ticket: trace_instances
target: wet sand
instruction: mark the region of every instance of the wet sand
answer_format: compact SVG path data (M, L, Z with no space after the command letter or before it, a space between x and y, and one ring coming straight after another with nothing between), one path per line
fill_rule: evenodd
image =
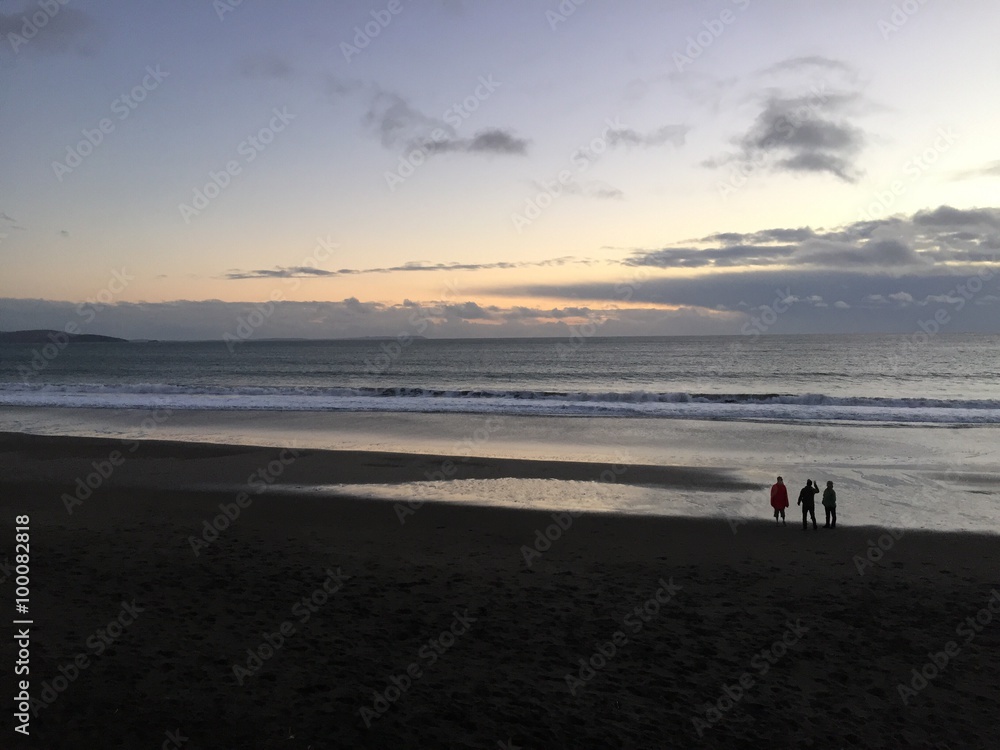
M183 748L704 747L993 747L1000 680L1000 575L998 537L855 528L803 532L794 511L784 528L767 519L736 526L724 520L562 514L436 503L410 508L389 502L259 493L250 476L283 484L417 481L447 465L443 456L259 448L170 443L130 443L89 439L0 435L0 532L9 558L15 515L31 517L32 616L31 691L37 706L28 747L156 748L179 734ZM455 478L546 477L597 481L607 465L454 458ZM745 491L745 481L722 468L629 467L629 481L680 490ZM80 503L77 480L114 461L115 449L125 460ZM6 674L17 656L8 638L1 649ZM14 597L10 579L4 583L5 603Z

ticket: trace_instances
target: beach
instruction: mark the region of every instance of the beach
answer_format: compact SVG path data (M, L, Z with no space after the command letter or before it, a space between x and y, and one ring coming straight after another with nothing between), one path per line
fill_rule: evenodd
M855 526L843 515L836 530L803 531L794 505L786 527L771 521L761 486L759 520L523 509L456 502L392 502L304 491L309 486L418 482L452 464L452 479L533 478L600 483L609 463L352 451L4 434L0 439L2 534L10 540L16 515L30 516L31 554L33 746L124 748L162 746L195 748L504 747L993 747L1000 638L997 536ZM751 492L740 472L722 462L713 467L635 465L619 476L666 493ZM86 498L76 481L99 484Z

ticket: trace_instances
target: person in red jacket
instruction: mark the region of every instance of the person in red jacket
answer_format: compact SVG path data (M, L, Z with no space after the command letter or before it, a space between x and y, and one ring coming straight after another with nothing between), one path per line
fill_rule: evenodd
M781 523L785 525L785 508L789 507L789 503L787 489L783 482L783 478L779 476L776 483L771 487L770 494L770 499L771 505L774 509L774 516L777 524L780 514Z

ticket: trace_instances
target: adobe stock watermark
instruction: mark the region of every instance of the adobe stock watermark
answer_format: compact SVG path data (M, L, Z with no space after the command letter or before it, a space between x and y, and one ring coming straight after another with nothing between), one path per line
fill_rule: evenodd
M76 169L104 143L107 137L116 130L117 124L128 119L141 103L169 77L169 72L161 70L160 65L147 66L145 76L131 90L112 101L109 109L116 119L103 117L93 129L84 128L81 132L83 138L74 145L67 146L65 159L61 161L53 161L51 166L57 181L61 182Z
M161 750L180 750L191 739L181 734L181 730L178 728L172 731L168 730L164 732L165 739L161 745Z
M673 61L678 72L682 73L694 63L710 47L720 38L728 27L736 22L739 16L727 7L719 13L717 17L704 20L702 24L703 29L686 38L686 46L683 52L675 51L673 57ZM751 4L751 0L730 0L741 12L746 10Z
M724 367L732 367L738 364L740 358L744 355L749 344L753 342L777 324L778 320L790 311L795 303L802 300L792 293L790 287L783 289L776 289L774 298L769 304L756 307L745 313L747 318L740 329L741 339L729 343L725 357L720 356L705 374L709 376L717 376L725 372ZM735 535L737 525L743 525L746 521L733 520L729 523Z
M920 527L914 520L912 513L897 519L897 524L891 528L885 528L883 533L874 538L867 539L867 548L863 553L854 555L852 559L861 578L865 576L869 568L875 568L881 565L882 559L895 548L896 544L905 536L907 531ZM938 497L940 490L936 488L924 488L911 489L910 494L917 494L916 501L926 500L930 508ZM956 465L951 465L949 472L956 471Z
M373 699L371 707L363 706L359 709L359 715L364 722L366 728L370 728L373 722L383 716L412 687L413 683L424 676L424 670L430 668L456 644L457 640L467 633L478 619L469 615L467 608L463 613L453 612L453 620L449 627L441 632L437 637L429 639L417 652L417 660L409 664L402 675L392 675L386 680L387 686L381 691L373 691Z
M285 292L281 289L274 289L269 296L269 301L257 304L247 314L237 316L237 322L233 332L223 332L223 339L230 354L235 353L237 345L249 340L274 314L277 308L276 303L287 300ZM334 250L340 247L329 235L325 238L318 238L311 254L302 259L296 267L306 274L311 270L319 270L322 264L330 259ZM282 279L283 284L291 287L291 291L296 291L301 285L301 278L293 276Z
M243 4L243 0L213 0L212 6L215 11L220 22L224 22L226 15L234 11Z
M744 671L733 684L723 683L720 696L713 702L706 702L702 709L704 715L691 717L694 727L699 737L703 737L705 732L721 722L725 714L732 710L755 686L760 678L764 677L790 650L794 646L798 644L810 628L803 626L800 617L796 622L786 621L786 629L781 638L773 642L770 646L759 651L750 659L750 667L753 671Z
M590 319L586 323L570 326L569 342L557 342L555 349L560 360L564 360L576 354L589 340L600 333L602 327L611 320L610 316L606 315L598 319L592 314ZM640 267L629 278L616 283L614 291L618 302L630 302L640 287L652 274L648 269Z
M940 305L930 317L920 319L917 324L918 330L906 336L895 352L884 352L881 362L886 371L898 371L902 357L925 346L954 321L953 314L961 312L971 302L987 288L987 283L996 278L996 272L989 267L979 268L976 273L957 284L945 294L927 298L926 303L932 302ZM1000 260L999 256L994 260Z
M994 615L1000 614L1000 591L992 589L992 595L985 606L976 612L974 616L968 616L954 628L957 635L963 639L961 643L953 640L948 641L940 652L928 653L928 660L918 669L913 667L908 683L897 683L897 690L901 700L905 706L922 691L926 689L951 663L961 652L964 647L968 645L994 621Z
M566 22L572 16L577 12L579 8L587 2L587 0L561 0L557 8L547 10L545 16L551 30L556 31L559 25Z
M114 448L104 459L92 461L89 467L93 470L82 476L76 477L73 493L62 493L60 498L68 514L72 516L76 507L84 505L110 479L117 469L126 463L128 456L120 450ZM146 432L156 429L168 420L172 413L168 410L157 409L142 420L140 427ZM134 454L141 445L137 440L129 440L126 445L127 452Z
M584 511L565 511L551 514L553 522L543 529L536 529L533 541L530 545L522 545L520 549L521 554L527 567L531 568L536 560L541 558L572 526L575 520L582 516ZM616 483L620 477L626 473L632 458L619 451L617 457L618 463L614 464L603 470L599 476L599 482L606 483Z
M453 104L442 113L441 120L452 129L451 133L443 127L437 127L430 133L429 138L417 143L406 153L400 156L396 169L383 173L389 192L394 192L414 174L449 138L454 136L468 119L502 86L501 82L495 80L493 74L478 77L478 84L471 94L460 101Z
M465 439L455 444L450 452L454 455L462 455L461 462L466 462L472 457L478 454L479 449L490 441L496 433L504 429L506 418L500 415L491 415ZM441 462L440 469L426 471L424 475L427 481L446 481L452 479L458 470L458 464L450 457ZM401 525L405 525L407 518L413 515L425 504L425 500L411 500L404 502L398 502L394 504L394 510Z
M877 27L882 36L883 40L887 41L895 34L901 31L904 26L927 4L928 0L906 0L893 5L891 14L886 18L880 19L877 23Z
M444 304L456 297L459 292L457 282L453 279L446 282L442 300L437 304L430 307L415 303L411 305L413 309L407 320L410 329L401 331L392 339L379 345L380 353L376 359L365 357L365 373L370 376L384 375L413 343L417 337L425 333L436 318L442 317L445 313Z
M928 172L936 162L956 144L961 142L959 137L952 128L943 126L937 129L933 142L919 154L906 161L903 166L902 171L906 178L893 180L886 188L875 193L872 201L860 212L858 220L870 221L885 217L898 198L902 196Z
M633 635L640 633L646 625L659 615L661 608L672 602L684 588L674 583L672 577L667 580L660 578L658 582L659 587L652 596L625 614L621 619L623 627L615 631L607 642L597 644L593 653L586 657L579 658L574 672L568 672L563 676L570 694L574 696L598 675L629 641L626 629Z
M69 336L83 333L83 327L92 323L103 309L111 305L137 277L128 273L126 267L120 270L113 270L107 284L93 296L76 305L75 311L81 322L70 320L64 326L62 331L56 331L48 334L49 343L32 350L28 364L18 366L18 374L22 381L27 384L29 380L47 368L65 349L70 343Z
M283 448L277 457L248 476L246 483L247 489L240 491L235 498L235 502L219 504L220 513L212 518L203 520L201 536L189 536L188 541L195 557L199 557L202 550L206 549L219 538L222 533L232 525L253 502L252 493L258 495L263 493L303 454L296 447Z
M283 132L290 123L296 119L296 115L289 113L287 107L272 108L273 115L268 123L254 134L249 135L237 145L236 152L243 160L230 159L220 171L210 170L208 174L208 180L203 186L193 189L191 203L180 203L177 208L186 225L190 224L193 219L201 215L215 199L232 184L234 178L242 174L244 167L254 162L263 151L273 143L277 134Z
M387 28L391 25L396 16L405 9L401 0L390 0L384 8L370 11L372 19L364 24L354 27L353 45L348 42L340 42L340 49L347 62L351 63L354 57L359 55Z
M242 664L233 664L232 671L238 685L242 686L247 679L257 674L263 667L266 662L273 658L285 644L297 631L295 622L290 619L282 622L275 633L263 633L261 641L258 645L246 650L247 657ZM306 624L312 616L328 603L331 598L337 594L351 577L344 574L338 566L336 572L326 568L325 572L327 576L323 583L307 596L301 597L291 608L291 613L300 626Z
M145 609L137 604L134 599L130 602L122 602L118 614L103 627L96 630L86 638L85 645L91 654L85 651L76 654L73 660L56 668L59 674L51 679L42 681L42 688L38 698L31 697L30 704L33 717L37 719L41 711L50 706L94 663L95 658L100 657L125 634L128 628L132 626Z
M523 210L512 212L510 218L513 226L519 234L532 224L559 198L567 193L577 177L587 171L611 146L610 134L628 129L621 122L619 117L605 119L604 131L588 143L578 147L570 155L570 166L559 171L554 179L538 182L539 192L525 199Z
M9 32L7 38L15 54L19 54L20 48L32 40L59 14L63 7L67 5L70 0L40 0L37 4L39 10L30 13L26 13L21 17L22 25L19 33Z
M741 334L755 339L762 335L775 325L780 317L789 311L793 303L799 300L792 294L789 286L782 290L777 288L774 299L770 304L757 308L759 315L755 313L748 313L749 318L741 328Z

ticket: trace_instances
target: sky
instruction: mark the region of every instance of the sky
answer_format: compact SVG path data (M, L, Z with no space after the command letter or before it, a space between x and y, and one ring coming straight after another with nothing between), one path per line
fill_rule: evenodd
M469 336L668 335L791 333L917 332L935 324L945 330L1000 332L1000 103L992 85L1000 71L1000 5L990 0L841 0L630 0L360 0L272 3L261 0L101 0L0 0L0 330L54 328L135 338L218 339L239 330L244 337Z

